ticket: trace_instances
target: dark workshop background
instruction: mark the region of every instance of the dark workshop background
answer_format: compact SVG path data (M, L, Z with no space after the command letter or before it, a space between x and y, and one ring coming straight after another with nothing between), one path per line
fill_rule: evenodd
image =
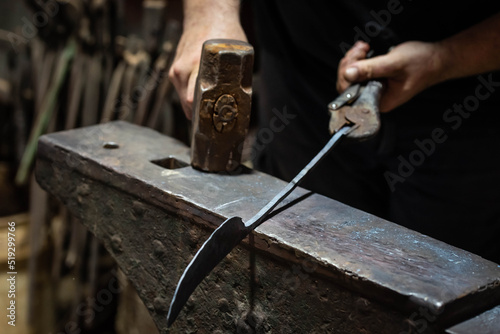
M0 321L0 333L155 333L156 329L144 306L130 286L104 306L96 305L94 296L100 287L108 283L112 275L124 280L114 262L95 238L54 199L38 187L33 177L37 138L42 134L96 124L120 119L151 128L189 143L189 125L182 114L176 93L166 76L181 32L182 6L181 0L28 0L16 1L0 0L0 250L0 282L0 309L5 311L8 306L7 261L7 235L9 222L16 223L16 327L9 326L6 321Z

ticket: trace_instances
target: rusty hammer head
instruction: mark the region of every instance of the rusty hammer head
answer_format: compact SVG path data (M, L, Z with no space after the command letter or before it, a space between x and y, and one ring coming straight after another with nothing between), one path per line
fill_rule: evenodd
M242 144L248 131L250 117L252 86L253 54L253 48L250 44L241 41L222 39L214 39L204 42L201 58L194 99L194 106L193 133L191 151L191 162L193 167L210 172L233 171L238 167L241 161Z

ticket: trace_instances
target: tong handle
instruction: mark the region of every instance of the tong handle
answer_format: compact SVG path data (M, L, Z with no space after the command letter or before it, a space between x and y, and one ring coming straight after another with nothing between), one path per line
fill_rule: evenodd
M374 136L380 130L380 121L379 108L380 98L383 87L382 83L376 79L360 85L358 95L354 102L350 105L346 104L339 108L332 107L336 100L329 104L329 110L331 115L330 122L330 131L332 134L340 130L346 124L351 124L355 125L346 137L360 140L367 139Z

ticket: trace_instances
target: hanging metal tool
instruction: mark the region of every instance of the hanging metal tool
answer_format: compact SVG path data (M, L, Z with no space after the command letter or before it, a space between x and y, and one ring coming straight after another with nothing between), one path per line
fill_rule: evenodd
M308 173L325 157L342 138L347 137L360 140L372 137L376 134L380 126L379 112L378 108L382 85L379 81L371 81L365 84L355 85L342 94L328 106L331 114L330 130L333 135L326 145L288 185L254 216L245 223L240 217L231 217L219 226L197 252L181 276L172 300L167 318L167 325L170 327L193 291L221 260L253 230L260 225L276 206L294 190Z

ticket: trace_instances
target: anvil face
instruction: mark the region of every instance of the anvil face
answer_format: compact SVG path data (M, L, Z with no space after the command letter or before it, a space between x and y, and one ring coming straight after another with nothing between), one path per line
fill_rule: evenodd
M260 226L215 269L193 294L172 328L171 333L182 333L196 329L200 332L268 331L274 328L293 333L332 332L340 330L349 333L398 333L409 330L409 319L416 323L425 321L427 333L439 332L500 303L500 269L498 265L472 254L322 196L314 194L275 215ZM106 124L47 135L40 138L36 168L37 179L41 186L62 201L103 244L132 283L161 331L166 328L166 314L178 278L195 252L221 222L234 215L246 221L261 209L286 183L253 170L236 175L204 173L189 166L189 148L177 141L151 130L119 121ZM285 205L309 192L299 188L284 201Z

